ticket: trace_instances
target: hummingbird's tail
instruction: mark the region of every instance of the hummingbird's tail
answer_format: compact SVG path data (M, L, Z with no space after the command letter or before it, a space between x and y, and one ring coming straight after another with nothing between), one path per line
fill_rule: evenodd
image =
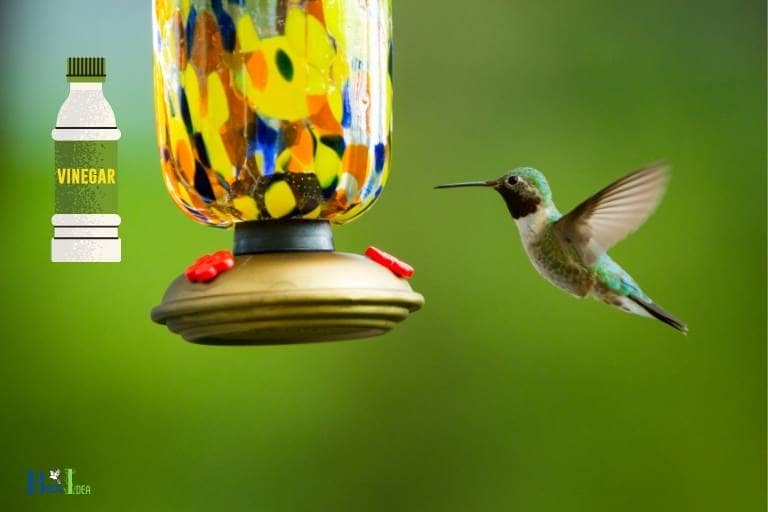
M687 335L688 329L687 325L674 317L652 302L640 298L630 294L628 298L638 305L653 317Z

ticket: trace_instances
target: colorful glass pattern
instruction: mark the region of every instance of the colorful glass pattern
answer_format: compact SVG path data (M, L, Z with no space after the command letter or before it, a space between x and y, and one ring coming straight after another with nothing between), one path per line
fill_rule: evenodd
M392 88L391 73L391 21L389 0L154 0L154 67L156 123L165 185L178 207L194 220L223 228L241 221L280 219L325 219L339 225L359 215L375 202L388 178L390 162Z

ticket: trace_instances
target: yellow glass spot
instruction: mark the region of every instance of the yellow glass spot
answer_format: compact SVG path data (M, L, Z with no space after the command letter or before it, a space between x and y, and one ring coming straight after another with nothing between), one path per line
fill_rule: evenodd
M177 142L182 140L187 141L188 139L186 128L182 120L178 118L169 118L168 124L171 141L171 147L176 148Z
M217 72L213 72L208 75L208 80L207 84L208 90L208 110L209 122L220 125L227 121L229 117L229 109L225 90L221 80Z
M303 218L308 219L317 219L322 211L322 206L317 207L311 211L303 215Z
M155 15L156 19L164 21L169 18L169 6L167 2L155 2Z
M200 122L200 108L201 102L199 81L193 65L188 65L183 73L184 89L193 126L198 126Z
M256 168L260 170L265 168L264 161L264 157L263 152L259 151L254 156L254 157L256 161Z
M279 181L272 184L267 190L265 194L265 204L267 211L272 218L280 218L284 217L292 212L296 206L296 201L292 191L287 183L283 181Z
M307 94L316 95L324 94L329 88L329 77L317 68L309 67L308 72Z
M153 83L153 101L157 119L158 127L160 126L161 120L166 120L171 118L170 107L166 100L166 93L164 89L164 80L159 71L159 66L156 61L153 65L154 72ZM161 144L161 148L163 146L162 142L165 140L164 129L160 128L157 130L158 140Z
M340 86L333 89L328 95L327 99L332 113L334 117L337 121L341 122L343 115L343 104L342 89Z
M327 0L323 2L323 13L328 33L333 37L336 42L337 46L342 53L346 47L345 31L342 28L345 22L342 10L343 9L342 2L335 0Z
M340 168L341 162L336 152L332 149L325 145L320 143L317 147L315 159L315 172L321 187L326 188L332 184Z
M276 161L276 165L277 169L282 170L286 170L291 159L292 154L290 149L284 149L278 156Z
M177 189L181 200L185 203L190 206L193 204L191 199L188 194L186 188L183 183L179 182L177 184Z
M298 55L303 55L306 50L306 16L303 10L297 7L289 8L286 18L285 27L285 34L294 51Z
M228 119L230 114L225 89L217 72L213 72L208 75L207 84L207 113L201 126L201 130L210 162L213 169L225 175L232 172L232 164L221 136L221 127Z
M241 52L251 52L257 50L260 44L260 39L254 27L250 15L244 14L237 20L237 34Z
M219 131L218 129L210 124L206 124L202 133L208 155L212 168L225 176L231 174L233 167Z
M335 56L335 52L325 28L314 16L308 16L306 20L307 58L310 65L322 71L328 70Z
M340 56L336 57L331 66L331 78L336 85L340 88L347 79L349 75L349 68L345 60Z
M242 219L247 220L254 220L258 218L258 207L256 201L252 197L246 196L242 196L234 198L233 203L235 209L239 211Z

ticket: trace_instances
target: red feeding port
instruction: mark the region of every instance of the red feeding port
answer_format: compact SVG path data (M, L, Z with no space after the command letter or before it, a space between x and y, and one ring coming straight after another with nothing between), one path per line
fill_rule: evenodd
M399 277L410 279L414 274L414 268L408 264L389 254L373 246L369 246L365 252L365 256L377 263L387 268Z
M209 255L204 255L199 258L185 270L185 276L189 282L201 282L205 283L213 281L219 274L227 271L234 267L234 258L231 252L226 250L222 250Z

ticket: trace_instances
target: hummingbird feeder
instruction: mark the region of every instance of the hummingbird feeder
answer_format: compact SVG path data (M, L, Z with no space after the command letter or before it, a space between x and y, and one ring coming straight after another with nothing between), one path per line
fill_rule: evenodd
M389 0L155 0L153 5L155 114L164 182L174 203L193 220L213 227L234 228L234 266L204 283L181 275L169 285L161 304L152 309L152 318L192 342L211 344L253 344L290 343L359 338L383 334L422 306L424 299L400 276L386 266L359 255L334 252L331 226L347 223L370 208L381 193L390 173L392 101L391 58L391 18Z

